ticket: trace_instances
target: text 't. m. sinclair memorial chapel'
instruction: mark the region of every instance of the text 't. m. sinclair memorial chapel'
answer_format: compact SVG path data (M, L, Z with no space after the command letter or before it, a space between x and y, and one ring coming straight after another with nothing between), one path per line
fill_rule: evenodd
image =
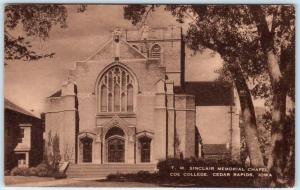
M240 136L237 100L233 86L229 84L213 81L201 81L193 82L185 81L185 67L188 62L185 55L185 46L182 36L181 28L171 27L152 29L144 25L139 31L117 29L113 31L109 40L98 50L86 60L76 62L74 68L70 68L68 79L57 92L47 98L47 109L45 117L46 142L51 136L58 135L59 139L59 147L63 160L71 162L69 170L83 164L87 167L95 165L125 165L131 168L146 167L168 157L179 157L183 158L196 157L214 158L227 157L238 160L240 156Z

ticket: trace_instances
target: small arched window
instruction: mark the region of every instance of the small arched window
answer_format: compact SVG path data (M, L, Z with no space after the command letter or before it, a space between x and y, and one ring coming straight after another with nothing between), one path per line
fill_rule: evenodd
M116 64L103 74L98 84L98 96L99 112L133 112L134 108L134 96L135 82L134 78L131 73L130 73L124 68Z
M150 53L150 57L153 58L160 58L161 56L161 49L160 45L156 44L154 44L151 48Z

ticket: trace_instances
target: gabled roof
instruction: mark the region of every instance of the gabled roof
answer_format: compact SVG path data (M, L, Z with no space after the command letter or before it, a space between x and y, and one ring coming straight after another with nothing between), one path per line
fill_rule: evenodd
M233 101L233 97L232 86L228 83L213 81L206 81L204 82L186 82L184 83L184 87L175 87L174 89L174 93L179 94L187 94L194 95L195 97L196 106L215 106L232 105Z
M111 127L109 126L119 127L123 128L129 126L130 124L125 120L121 118L117 115L114 115L111 119L102 124L103 127Z
M120 59L142 59L146 60L148 58L144 54L135 48L129 43L126 41L122 39L121 39L119 43L120 45L120 49L124 49L121 51L120 52ZM98 59L97 57L102 55L100 54L105 54L112 56L113 56L114 47L114 43L112 38L105 43L93 54L84 61L88 61Z
M37 118L39 118L28 111L12 102L6 98L4 98L4 105L5 109L8 109L22 114L33 117Z

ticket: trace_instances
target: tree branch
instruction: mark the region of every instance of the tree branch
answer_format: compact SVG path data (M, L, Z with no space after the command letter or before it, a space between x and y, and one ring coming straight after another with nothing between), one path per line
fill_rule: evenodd
M275 30L278 25L276 22L277 17L279 13L281 10L281 6L277 6L277 8L275 12L273 13L273 17L271 31L270 31L274 36Z
M260 40L261 42L262 48L266 51L267 51L271 48L273 48L273 44L274 44L273 40L273 36L271 32L269 30L267 22L264 14L262 9L259 5L255 5L253 6L249 6L250 12L252 16L253 17L257 28L262 40Z
M143 20L141 22L141 26L143 26L146 22L147 19L150 12L154 10L154 5L151 5L151 6L146 12L143 16Z

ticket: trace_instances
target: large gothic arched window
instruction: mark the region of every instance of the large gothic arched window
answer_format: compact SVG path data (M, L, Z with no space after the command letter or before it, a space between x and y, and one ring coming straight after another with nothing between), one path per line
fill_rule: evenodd
M113 66L103 74L98 85L98 103L100 104L98 107L100 112L133 112L134 106L134 91L135 85L134 78L131 73L130 73L124 68L118 65Z

